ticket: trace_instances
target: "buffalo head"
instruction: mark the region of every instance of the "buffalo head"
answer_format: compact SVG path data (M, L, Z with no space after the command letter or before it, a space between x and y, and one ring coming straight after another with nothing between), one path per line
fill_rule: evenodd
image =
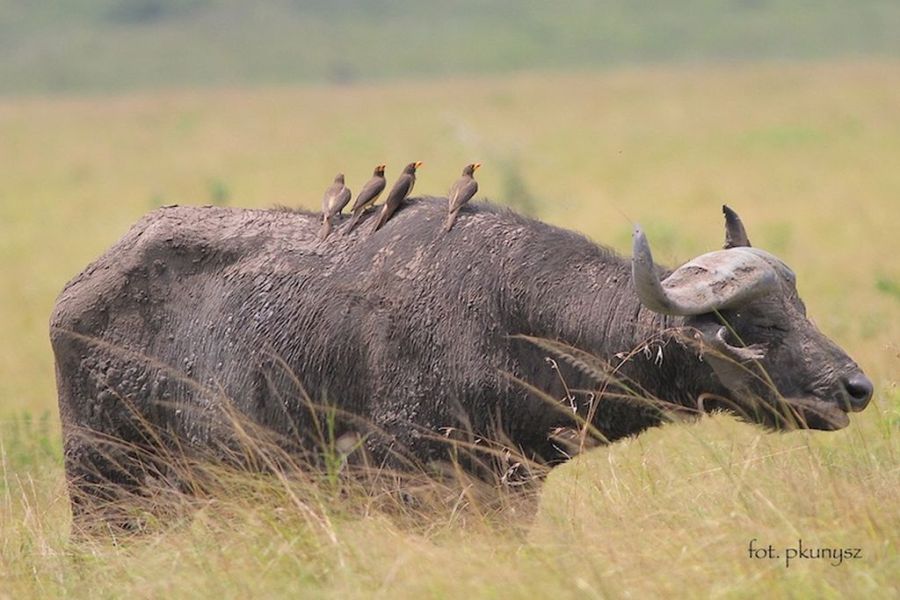
M781 428L796 427L831 430L843 428L849 424L848 411L863 411L873 395L873 384L847 354L818 330L807 317L805 305L798 296L794 272L778 258L762 250L752 247L739 217L726 206L726 238L725 249L701 255L673 271L661 280L644 233L637 227L633 242L633 284L642 304L654 312L674 316L678 333L698 348L700 358L710 365L715 376L727 394L710 398L706 408L717 406L729 408L759 423Z

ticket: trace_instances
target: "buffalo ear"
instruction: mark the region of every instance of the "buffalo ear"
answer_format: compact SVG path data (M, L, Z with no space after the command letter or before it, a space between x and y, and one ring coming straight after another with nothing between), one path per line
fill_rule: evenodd
M722 205L722 209L725 216L725 225L726 233L724 249L728 249L736 247L750 247L751 244L744 228L742 221L735 211L726 205Z

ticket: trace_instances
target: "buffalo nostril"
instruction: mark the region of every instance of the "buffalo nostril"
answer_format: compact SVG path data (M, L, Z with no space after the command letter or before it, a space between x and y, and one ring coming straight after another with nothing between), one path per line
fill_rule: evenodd
M851 410L860 411L866 407L874 392L874 387L872 383L866 376L861 373L857 373L844 379L844 386L850 397Z

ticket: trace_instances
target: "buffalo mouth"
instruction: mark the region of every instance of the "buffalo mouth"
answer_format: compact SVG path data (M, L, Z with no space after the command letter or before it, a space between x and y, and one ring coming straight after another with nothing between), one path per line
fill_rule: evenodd
M784 402L795 416L792 420L800 428L831 431L839 430L848 426L850 422L847 412L840 407L839 403L831 402L816 397L808 396L802 397L785 398Z

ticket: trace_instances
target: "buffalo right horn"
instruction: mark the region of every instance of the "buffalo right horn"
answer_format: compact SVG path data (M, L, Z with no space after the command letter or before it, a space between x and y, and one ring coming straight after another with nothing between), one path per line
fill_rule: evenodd
M722 210L725 216L725 223L726 235L724 249L728 249L738 247L750 247L751 244L741 220L736 212L726 205L722 205Z
M771 292L779 285L778 274L774 265L775 258L762 251L751 248L741 247L711 252L697 257L672 272L664 281L660 281L645 234L637 225L633 238L632 278L636 293L644 306L657 313L682 316L697 315L734 307Z

